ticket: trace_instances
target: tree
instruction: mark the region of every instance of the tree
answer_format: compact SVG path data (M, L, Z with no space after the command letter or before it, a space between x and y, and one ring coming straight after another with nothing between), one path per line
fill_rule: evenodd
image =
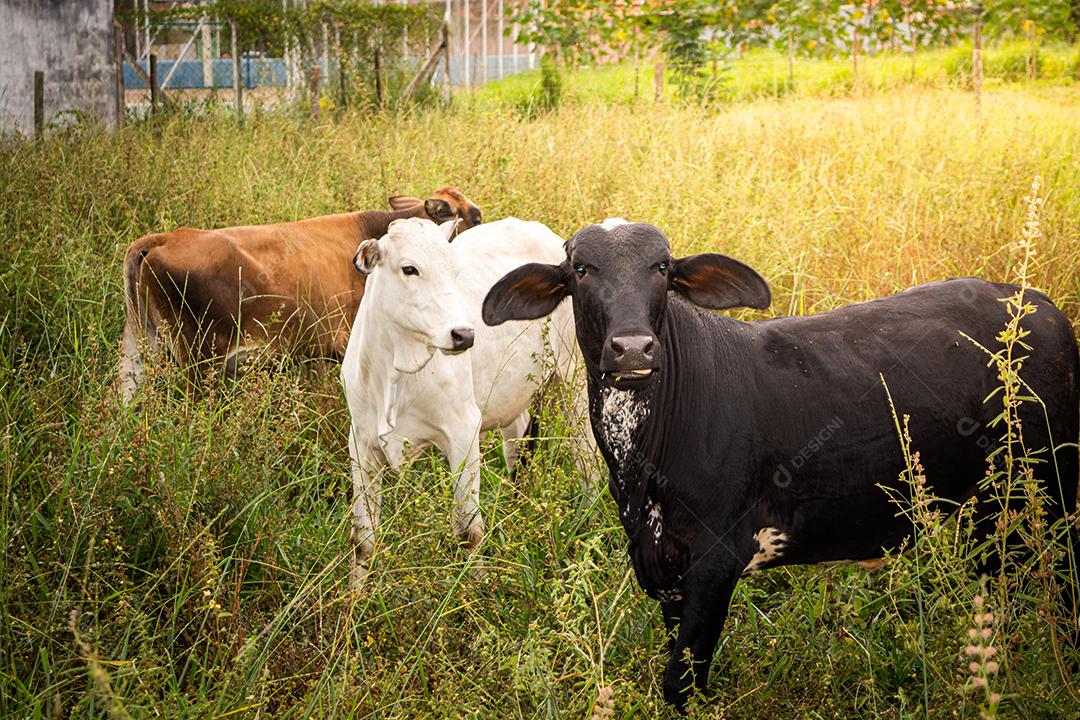
M1074 0L988 0L984 4L984 20L988 33L994 36L1024 38L1028 43L1027 68L1028 78L1033 79L1038 75L1038 47L1043 37L1049 35L1066 38L1076 32Z

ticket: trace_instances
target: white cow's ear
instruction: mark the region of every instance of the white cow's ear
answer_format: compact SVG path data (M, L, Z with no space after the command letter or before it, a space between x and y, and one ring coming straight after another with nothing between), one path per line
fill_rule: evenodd
M458 226L461 221L460 217L455 219L441 223L439 226L440 230L442 231L448 242L453 240Z
M363 241L360 245L354 257L353 261L356 268L362 275L369 275L379 265L384 261L384 254L381 242L377 239L374 238Z

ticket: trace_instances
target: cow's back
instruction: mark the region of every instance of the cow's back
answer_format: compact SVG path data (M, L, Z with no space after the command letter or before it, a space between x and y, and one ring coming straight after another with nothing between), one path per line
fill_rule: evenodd
M551 316L551 323L545 332L545 320L510 322L494 327L484 324L481 314L483 300L492 286L507 273L524 264L533 262L557 264L564 259L563 240L542 223L508 218L476 227L461 234L452 245L459 271L458 283L476 332L475 346L466 354L471 360L476 401L484 416L485 429L491 429L506 424L527 405L538 385L552 369L563 370L571 365L576 352L571 302L563 302Z
M871 550L885 543L882 533L895 535L894 541L909 530L877 486L896 487L904 465L892 412L908 419L912 450L918 452L937 495L959 501L974 494L986 467L986 454L1000 443L1004 428L994 423L1001 410L999 374L989 354L1003 348L997 337L1010 320L1004 299L1016 293L1016 286L964 278L921 286L893 296L810 316L783 318L752 323L755 427L759 447L760 487L768 488L768 497L798 498L802 521L790 520L804 544L787 554L791 562L831 559L830 542L837 541L851 552L851 532L837 537L813 508L832 513L843 507ZM1021 406L1024 436L1030 450L1058 446L1057 461L1063 486L1049 488L1071 510L1075 505L1077 477L1076 450L1061 445L1077 442L1079 393L1077 345L1069 321L1044 294L1029 290L1024 298L1037 309L1022 321L1030 351L1017 347L1016 356L1026 356L1020 376L1046 407L1030 401ZM784 468L779 490L774 489L776 468ZM1052 483L1054 479L1038 469L1039 478Z
M363 289L363 278L354 272L349 259L357 241L356 219L349 215L335 215L295 222L208 230L184 229L142 237L128 249L127 271L140 300L147 305L143 313L156 323L166 322L182 333L187 351L198 357L221 355L242 336L291 344L302 343L313 354L333 354L342 350Z

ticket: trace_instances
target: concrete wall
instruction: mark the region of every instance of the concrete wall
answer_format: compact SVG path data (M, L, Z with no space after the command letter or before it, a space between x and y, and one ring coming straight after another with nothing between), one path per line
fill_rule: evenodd
M113 61L113 0L0 0L0 86L0 133L33 132L33 76L35 69L45 72L44 112L46 122L70 122L72 116L63 112L70 110L98 117L111 127L115 119L115 73Z

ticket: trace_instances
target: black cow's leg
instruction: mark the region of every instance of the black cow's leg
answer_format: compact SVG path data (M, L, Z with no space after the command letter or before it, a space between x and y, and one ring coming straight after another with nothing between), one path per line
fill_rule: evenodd
M1074 524L1068 530L1067 538L1068 550L1060 561L1066 578L1060 593L1062 610L1065 616L1069 621L1070 639L1075 648L1080 648L1080 536Z
M661 602L661 608L663 615L668 643L668 648L669 654L674 652L678 622L681 616L681 601L675 601L673 602Z
M663 686L666 701L682 711L692 687L703 693L706 689L713 652L726 619L731 595L740 574L732 568L719 569L714 567L684 578L683 585L682 616L679 622L679 628L665 672Z

